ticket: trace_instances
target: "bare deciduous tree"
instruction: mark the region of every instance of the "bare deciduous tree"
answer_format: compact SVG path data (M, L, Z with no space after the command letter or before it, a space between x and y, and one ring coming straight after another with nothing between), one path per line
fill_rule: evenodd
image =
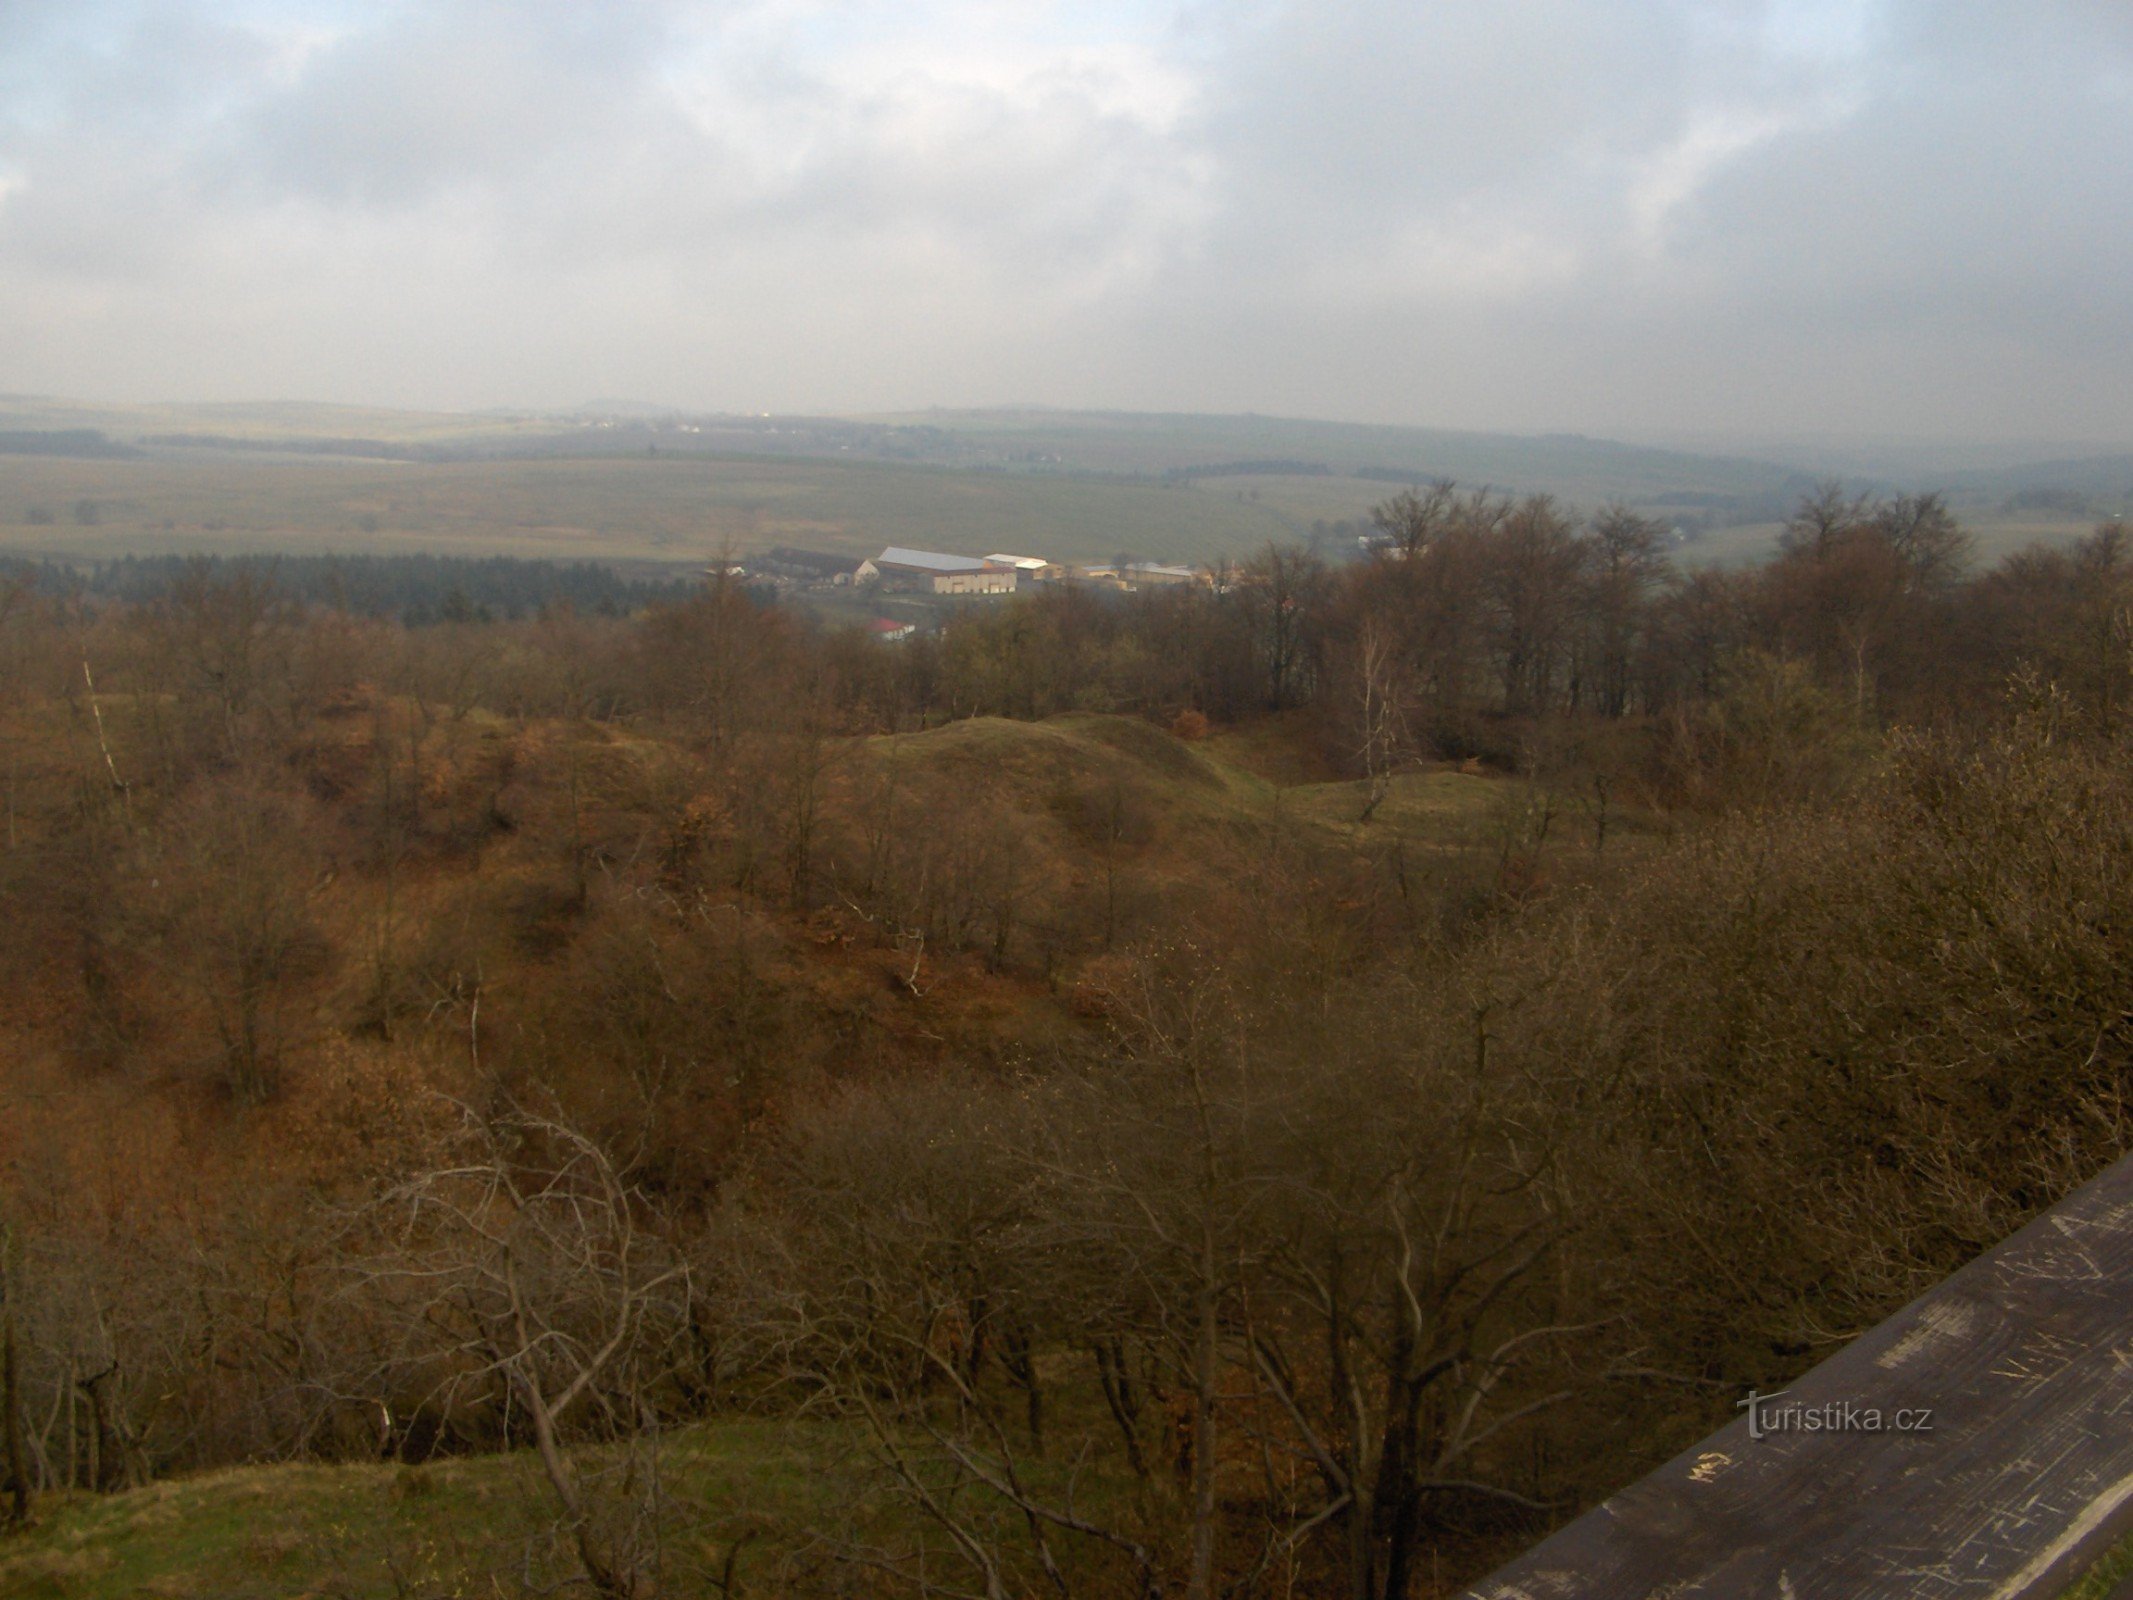
M656 1505L601 1503L573 1445L584 1439L628 1443L653 1435L687 1325L688 1264L655 1224L652 1204L602 1146L556 1118L514 1112L498 1118L464 1117L464 1160L416 1176L390 1190L360 1221L373 1242L357 1264L352 1292L390 1301L400 1333L399 1351L364 1380L378 1392L415 1390L420 1404L449 1410L471 1398L495 1398L509 1417L523 1417L566 1536L586 1579L605 1597L640 1597L656 1592L660 1570Z

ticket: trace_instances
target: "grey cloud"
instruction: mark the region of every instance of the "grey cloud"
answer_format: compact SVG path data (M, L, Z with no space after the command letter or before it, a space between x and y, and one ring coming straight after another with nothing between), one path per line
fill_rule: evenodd
M1001 400L1302 411L1454 424L1590 428L1874 426L1878 433L2009 430L2133 434L2133 387L2115 371L2133 326L2120 289L2133 258L2133 171L2119 156L2133 99L2133 14L2114 4L1792 0L1535 1L1510 8L1363 0L1067 10L939 0L894 9L850 0L437 0L393 5L85 0L0 7L0 387L513 404L623 391L696 405L841 407Z
M248 171L269 194L281 190L326 204L386 206L418 202L440 192L502 186L552 170L624 156L657 109L649 94L669 31L659 8L478 2L473 4L405 7L390 26L369 28L322 50L302 71L222 129L212 159L234 171Z

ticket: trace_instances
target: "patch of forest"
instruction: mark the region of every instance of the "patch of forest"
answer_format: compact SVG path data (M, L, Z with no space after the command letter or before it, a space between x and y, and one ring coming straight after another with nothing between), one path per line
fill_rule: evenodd
M99 430L79 429L19 430L0 430L0 455L32 455L108 459L125 459L137 457L142 453L132 447L111 439Z
M403 555L131 556L81 563L0 558L0 575L31 584L43 595L142 605L163 602L182 584L224 585L239 578L263 584L288 603L367 618L397 620L414 628L441 622L516 621L550 607L567 606L600 616L619 616L686 599L701 580L665 572L651 574L588 561L567 562L503 556L468 557L417 553Z

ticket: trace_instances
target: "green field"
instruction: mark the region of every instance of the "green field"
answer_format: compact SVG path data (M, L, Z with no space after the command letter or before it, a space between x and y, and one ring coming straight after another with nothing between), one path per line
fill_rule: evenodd
M1271 509L1192 489L870 463L744 459L544 459L410 464L336 459L93 460L0 457L0 550L101 558L125 553L286 551L405 552L699 563L726 547L740 554L786 544L864 557L891 543L981 554L1002 549L1066 560L1107 560L1119 552L1194 563L1239 555L1292 531Z
M1974 540L1973 571L1988 568L2009 554L2034 544L2065 545L2090 533L2096 523L2088 519L2009 516L1990 511L1964 513L1962 523ZM1783 527L1781 523L1767 522L1718 530L1672 550L1672 560L1684 570L1737 568L1757 564L1777 555Z
M862 556L894 543L980 554L1004 548L1069 561L1107 560L1120 553L1188 563L1234 558L1322 523L1360 524L1405 482L1447 477L1471 487L1553 495L1579 510L1618 500L1667 520L1718 527L1679 553L1683 565L1736 565L1768 557L1781 518L1812 480L1797 467L1560 435L1520 436L1256 417L999 410L818 418L448 414L320 405L99 405L0 395L0 432L93 429L139 454L129 459L0 454L0 552L86 558L167 552L425 552L697 565L724 548L740 555L784 544ZM1971 474L1955 500L1987 561L2036 538L2064 541L2093 526L2094 516L2009 513L2006 492L2024 479ZM2116 464L2102 461L2053 467L2115 506Z
M494 441L537 431L552 432L553 425L528 416L509 416L288 402L123 405L19 395L0 395L0 430L95 429L121 441L161 434L211 435L250 442L277 440L363 439L402 443Z

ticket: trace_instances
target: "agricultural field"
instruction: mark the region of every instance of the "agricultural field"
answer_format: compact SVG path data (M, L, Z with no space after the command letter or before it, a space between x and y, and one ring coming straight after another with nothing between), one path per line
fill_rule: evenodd
M713 555L792 545L863 557L890 543L979 553L1004 547L1076 562L1136 557L1194 563L1240 558L1269 541L1334 530L1336 548L1405 484L1441 478L1506 493L1549 493L1576 510L1621 502L1687 530L1678 557L1685 566L1738 566L1770 555L1780 521L1815 480L1799 467L1562 436L1517 436L1267 418L1000 410L841 418L685 417L638 408L616 414L457 414L306 405L114 406L0 397L0 432L31 453L0 452L0 553L86 559L161 553L436 553L699 565ZM2017 511L2021 474L1955 474L1952 501L1988 561L2037 538L2060 543L2090 528L2120 482L2101 461L2035 469L2081 487ZM91 443L70 453L37 454L36 438L67 432Z
M1238 556L1292 531L1273 510L1187 488L834 461L700 458L499 460L434 463L276 458L116 460L0 457L0 553L90 558L142 553L255 552L434 553L700 564L725 549L740 555L785 544L863 557L890 543L973 552L1028 549L1061 560L1108 560L1123 550L1145 558L1197 562Z
M2095 519L2006 514L1987 509L1959 512L1964 527L1974 540L1972 566L1977 570L1988 568L2013 552L2038 543L2063 547L2090 533L2096 525ZM1759 564L1778 554L1783 523L1769 521L1719 529L1674 547L1669 553L1676 565L1686 570L1742 568Z
M246 443L359 439L403 444L448 442L457 444L504 439L552 426L527 416L425 411L317 403L284 402L123 405L35 396L0 395L0 431L97 430L120 440L167 435L212 436Z

